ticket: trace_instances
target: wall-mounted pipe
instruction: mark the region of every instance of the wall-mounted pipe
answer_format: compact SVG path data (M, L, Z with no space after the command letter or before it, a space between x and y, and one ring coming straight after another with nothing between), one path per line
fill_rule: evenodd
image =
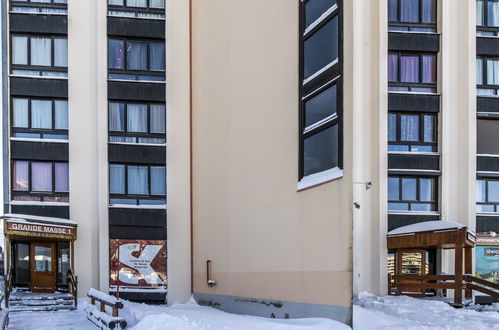
M207 285L210 287L214 287L212 286L216 285L216 281L212 279L211 278L211 260L207 260L206 265L207 283Z

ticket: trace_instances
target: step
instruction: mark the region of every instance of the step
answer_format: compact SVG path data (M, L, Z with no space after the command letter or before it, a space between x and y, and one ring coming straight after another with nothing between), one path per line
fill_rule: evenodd
M21 293L15 292L10 295L9 300L12 301L36 300L71 300L75 298L70 294L68 293L41 294L39 293Z
M68 310L72 310L75 308L71 305L54 305L52 306L13 306L9 307L9 312L17 312L34 311L32 312L39 311L53 311Z
M73 304L73 300L24 300L20 301L9 301L9 306L40 306L59 305L71 305Z

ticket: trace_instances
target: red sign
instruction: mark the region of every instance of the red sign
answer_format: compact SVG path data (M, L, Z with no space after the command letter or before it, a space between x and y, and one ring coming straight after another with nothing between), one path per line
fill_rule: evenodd
M167 285L166 270L167 255L166 250L166 241L160 240L138 240L112 239L110 242L110 254L111 258L110 277L110 284L113 285L139 287L155 287Z

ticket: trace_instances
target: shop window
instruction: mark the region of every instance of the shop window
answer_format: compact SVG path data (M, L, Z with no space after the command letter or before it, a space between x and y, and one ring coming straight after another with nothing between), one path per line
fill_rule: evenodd
M108 39L108 65L109 71L108 78L112 80L128 80L151 81L165 81L165 60L166 56L165 47L165 43L160 41L142 40Z
M300 110L300 143L299 180L311 175L334 169L342 169L342 136L341 67L341 12L340 3L335 0L316 1L310 0L301 2L301 29L302 33L301 44L301 69L300 93L301 97Z
M120 143L139 143L162 144L166 143L166 110L164 104L131 103L127 102L109 102L109 142Z
M110 203L112 205L118 204L137 205L164 205L166 202L166 171L165 166L127 165L126 164L110 164L109 169L109 181Z
M11 5L10 10L14 12L27 13L58 14L67 14L67 4L68 0L11 0Z
M436 0L388 0L388 9L389 31L401 31L424 32L436 32L437 12L437 5Z
M159 19L165 19L165 0L108 0L108 16L114 16L132 18Z
M481 36L485 36L494 37L499 35L499 0L476 0L476 15L477 35Z
M64 140L68 140L68 104L67 100L38 99L30 98L13 98L11 102L12 109L11 136L18 138L41 139L54 140L52 139Z
M67 77L68 54L67 53L67 38L63 37L47 36L21 35L12 35L11 40L11 70L13 75L45 76L46 77Z
M432 177L423 177L409 176L405 177L393 176L388 176L388 211L436 211L437 207L436 202L436 179Z
M398 113L390 112L388 115L388 150L391 151L414 152L433 152L437 151L436 132L436 115L432 114L410 113Z
M388 87L389 91L418 92L435 93L437 86L437 58L435 54L395 53L389 53L388 58Z

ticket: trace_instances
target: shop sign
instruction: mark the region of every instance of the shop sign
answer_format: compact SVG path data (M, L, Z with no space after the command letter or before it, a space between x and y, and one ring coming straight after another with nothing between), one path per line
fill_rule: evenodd
M499 246L489 245L490 246L479 245L475 247L476 251L476 264L475 275L479 278L493 282L498 283L499 285Z
M66 227L50 226L39 224L21 223L11 222L7 222L7 230L9 231L30 232L47 234L70 235L74 235L75 233L74 228Z
M477 242L475 242L479 245L499 245L499 236L495 237L491 236L478 236L477 238Z
M166 250L166 241L162 240L135 240L113 239L110 242L110 254L111 258L110 277L110 284L114 285L138 287L158 287L167 285L166 272L166 259L167 255Z

